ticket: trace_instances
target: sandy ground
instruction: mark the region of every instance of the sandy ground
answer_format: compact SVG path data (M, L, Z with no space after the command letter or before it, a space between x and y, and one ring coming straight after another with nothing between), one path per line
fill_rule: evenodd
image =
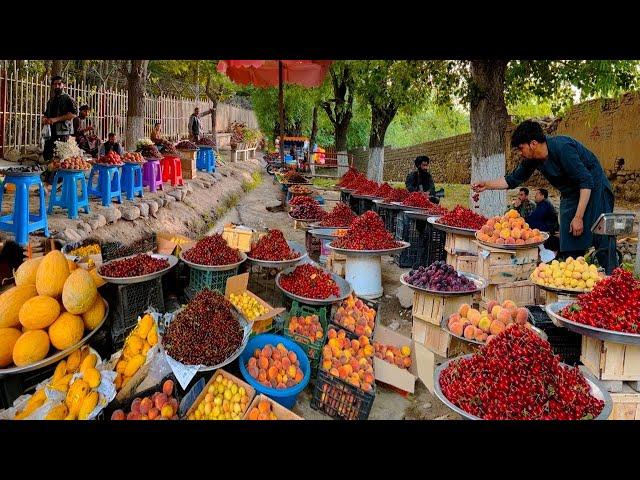
M254 190L243 196L238 205L230 210L217 222L211 231L221 231L224 224L230 222L241 223L256 229L277 228L282 230L286 238L304 244L304 230L293 230L293 222L285 212L268 212L264 207L278 204L279 186L274 183L273 177L264 173L262 184ZM387 388L379 386L369 419L454 419L459 417L428 392L419 379L416 383L416 394L405 397ZM381 300L381 312L378 321L406 336L411 337L411 310L402 308L395 294L396 290L400 285L399 277L403 270L393 263L391 257L383 257L382 267L384 294ZM293 410L306 419L328 419L329 417L310 408L312 393L312 386L308 386L301 394ZM339 199L339 193L331 191L324 191L325 207L331 209Z

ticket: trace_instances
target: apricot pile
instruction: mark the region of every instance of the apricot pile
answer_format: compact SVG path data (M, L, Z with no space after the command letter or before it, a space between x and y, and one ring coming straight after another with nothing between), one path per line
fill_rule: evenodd
M194 412L188 415L188 420L240 420L248 406L249 398L245 389L230 378L227 378L219 372L207 388L206 394L196 407Z
M270 344L265 345L262 349L256 348L253 355L247 362L246 367L249 375L263 385L269 388L284 389L293 387L303 381L304 375L300 367L300 363L295 352L287 350L283 343L278 343L276 347Z
M411 348L407 345L400 347L389 345L385 345L374 341L373 345L375 353L374 352L375 357L379 358L400 368L409 369L412 363L411 358Z
M491 300L487 305L487 310L479 311L466 304L460 306L457 313L452 314L448 320L448 328L454 335L479 342L488 342L511 325L516 324L528 326L529 310L523 307L518 308L514 302L506 299L501 305L497 301Z
M517 211L512 209L502 216L497 216L490 218L482 228L476 234L478 239L488 243L500 245L521 245L543 242L543 237L541 233L538 229L532 229L519 214Z
M331 327L328 332L328 341L322 351L322 369L352 385L366 392L372 391L374 380L373 361L374 349L367 336L363 335L356 339L351 340L346 337L346 331L341 329L337 331Z
M161 392L154 393L151 397L135 398L130 406L130 410L127 414L121 409L116 410L112 413L111 420L178 420L178 410L179 406L177 400L173 396L174 382L169 379L164 382Z
M376 311L365 304L352 293L350 296L345 299L337 310L334 316L334 322L359 336L366 335L364 336L371 337L375 324Z
M248 420L277 420L277 416L275 414L272 410L272 406L270 402L266 400L261 400L256 407L252 408L248 416Z
M291 316L288 329L291 334L298 334L310 339L313 343L322 339L324 335L323 329L319 319L318 315L309 315L305 316Z

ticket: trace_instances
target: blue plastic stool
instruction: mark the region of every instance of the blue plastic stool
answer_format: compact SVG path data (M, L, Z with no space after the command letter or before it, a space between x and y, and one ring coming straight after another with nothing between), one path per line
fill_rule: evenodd
M28 245L28 234L37 230L44 229L45 237L49 236L45 199L44 187L39 175L27 176L13 176L8 173L0 190L0 210L1 210L4 192L4 186L11 184L15 184L15 198L13 211L11 214L0 216L0 230L13 233L19 245L24 246ZM39 214L33 214L29 213L29 188L36 184L39 188Z
M84 208L85 213L89 213L90 209L89 204L87 183L83 172L74 172L57 170L54 175L47 213L51 214L55 206L67 209L69 219L78 219L78 208ZM58 180L62 180L62 188L61 195L57 194ZM79 181L81 185L81 192L78 197L77 186Z
M196 167L198 170L205 171L208 173L212 173L215 172L215 152L213 151L213 147L205 146L198 147L196 162Z
M140 164L129 163L125 163L122 168L122 187L121 191L125 193L128 200L132 200L137 195L142 198L143 197L142 168Z
M118 166L107 166L94 164L89 177L89 195L101 198L103 206L110 206L113 198L117 199L118 203L122 203L121 184L121 174ZM94 186L93 177L98 174L97 186Z

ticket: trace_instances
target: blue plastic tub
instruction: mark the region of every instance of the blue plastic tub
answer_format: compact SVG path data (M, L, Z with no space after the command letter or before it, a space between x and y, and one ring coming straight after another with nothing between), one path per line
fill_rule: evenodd
M321 205L324 205L325 203L324 197L320 196L317 196L313 198Z
M246 347L239 357L239 363L241 372L246 382L256 389L257 392L264 394L283 406L290 409L295 405L298 394L306 387L310 380L311 373L310 364L307 356L302 348L298 346L295 342L280 335L268 334L261 334L254 337L249 340ZM278 343L282 343L289 351L295 352L300 362L300 367L304 375L303 380L296 386L286 389L278 389L266 387L249 375L246 368L246 364L256 348L261 348L270 343L274 348Z

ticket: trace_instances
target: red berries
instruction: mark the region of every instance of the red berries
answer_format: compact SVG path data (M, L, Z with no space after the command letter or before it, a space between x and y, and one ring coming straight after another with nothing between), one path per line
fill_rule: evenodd
M451 362L440 376L440 386L445 397L466 412L487 420L574 420L595 418L603 409L605 403L591 395L589 385L577 367L562 365L552 351L550 344L527 327L514 325L508 328L494 338L476 354L470 357Z
M219 233L214 235L204 237L197 242L195 246L184 253L183 257L190 262L200 265L213 266L234 264L240 261L240 256L237 250L229 247L225 239Z
M331 212L326 215L320 223L320 226L325 227L349 227L351 224L357 217L351 210L349 206L344 203L338 203Z
M438 223L459 228L464 228L478 230L489 220L487 218L459 205L457 205L453 210L447 213L438 219Z
M630 272L618 268L613 271L612 275L601 280L595 284L591 292L579 295L575 303L566 307L559 314L572 321L599 328L627 333L640 334L640 281L636 280Z
M395 189L386 196L385 195L384 201L385 203L400 202L404 201L409 195L409 191L404 188Z
M294 207L290 213L291 217L301 220L318 220L324 218L327 212L320 207L318 203L304 203Z
M384 223L377 213L372 211L368 211L354 220L346 234L333 242L334 247L352 250L383 250L396 248L400 245L385 228Z
M154 258L147 254L140 254L133 257L120 260L115 260L106 264L101 266L99 270L99 274L106 277L117 278L133 277L151 274L169 267L169 263L167 260Z
M422 192L412 192L402 201L402 205L415 207L423 209L427 211L427 213L437 215L444 215L447 211L446 209L438 205L431 202L426 194Z
M248 255L249 257L260 260L267 261L279 261L290 260L298 258L300 254L289 247L282 232L279 230L275 229L269 231L267 235L263 236L257 243L253 245L251 250Z
M280 276L280 286L285 290L301 297L315 299L325 299L331 296L337 296L341 293L339 287L329 274L318 268L310 264L304 264L296 267L292 273Z

